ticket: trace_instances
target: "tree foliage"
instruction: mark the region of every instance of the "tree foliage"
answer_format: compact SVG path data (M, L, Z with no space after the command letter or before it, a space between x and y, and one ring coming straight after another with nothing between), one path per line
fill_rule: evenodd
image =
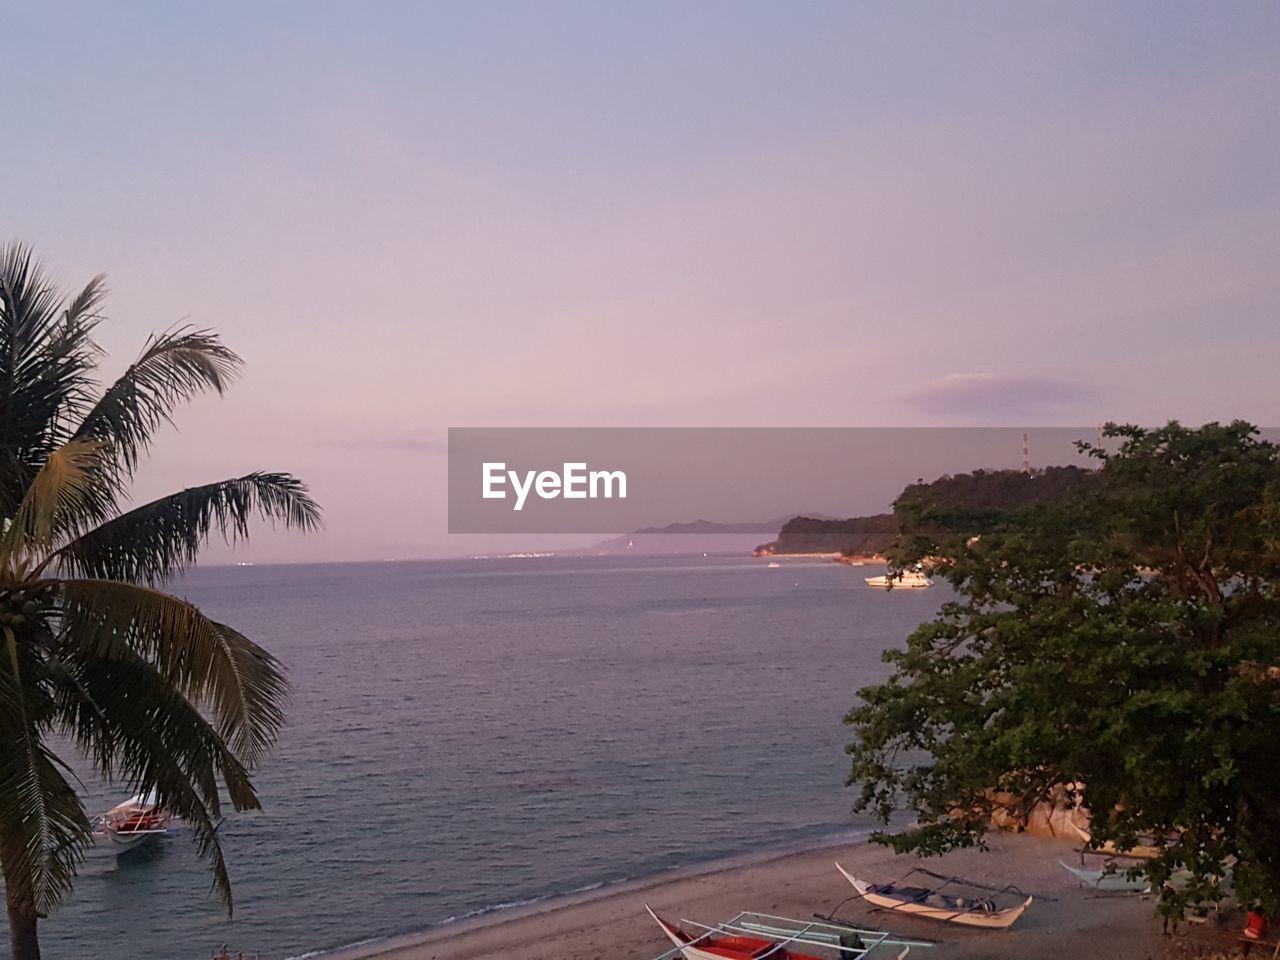
M859 789L855 808L887 819L904 806L918 818L912 828L880 838L898 848L930 854L979 843L997 806L1021 813L1058 793L1078 799L1091 814L1093 843L1129 847L1143 834L1164 838L1164 853L1144 868L1159 886L1178 868L1190 872L1190 883L1164 887L1162 910L1180 913L1188 903L1223 896L1219 878L1230 879L1239 898L1280 916L1280 782L1272 768L1280 725L1280 451L1247 423L1189 428L1173 423L1155 430L1109 425L1101 446L1082 445L1098 462L1096 474L1069 497L988 516L977 540L970 516L931 517L926 535L904 530L898 560L931 556L958 596L885 658L895 669L887 682L863 689L845 721L853 728L851 784Z
M276 658L244 636L160 587L189 564L212 534L231 541L245 537L254 516L306 531L319 525L319 509L300 482L283 473L254 473L185 490L142 506L131 507L127 495L132 474L177 405L208 389L221 393L235 377L241 362L212 332L182 328L153 336L119 380L102 389L93 376L101 355L92 338L105 288L99 277L70 299L60 294L27 249L16 243L0 251L0 869L5 887L14 960L38 959L37 924L67 893L92 835L91 825L55 744L74 743L102 775L135 791L154 790L161 807L186 820L213 870L215 887L231 909L230 880L215 830L222 808L220 785L235 810L260 805L249 775L282 724L285 681Z
M899 536L889 549L893 559L906 563L935 552L938 547L935 538L945 541L959 531L970 537L993 532L1002 528L1010 517L1025 508L1039 504L1056 504L1090 491L1097 481L1099 473L1076 466L1053 466L1033 472L1006 470L983 470L944 476L932 482L920 482L907 486L895 501L893 515Z
M803 516L793 517L782 526L777 540L756 549L763 553L804 553L837 552L850 556L888 552L905 566L912 558L931 553L932 537L962 528L975 535L998 526L1010 512L1035 503L1054 503L1079 493L1094 480L1096 473L1075 466L1051 467L1031 473L1009 470L976 470L971 473L944 476L930 483L920 482L907 486L895 501L893 513L841 519L821 519Z

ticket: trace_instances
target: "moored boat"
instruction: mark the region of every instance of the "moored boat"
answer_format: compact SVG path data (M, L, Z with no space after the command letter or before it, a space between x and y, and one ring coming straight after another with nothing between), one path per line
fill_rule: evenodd
M871 587L886 589L897 589L901 588L914 589L921 589L931 587L933 582L922 570L914 569L902 571L898 573L864 578L865 582Z
M95 850L110 855L118 855L140 847L169 833L170 816L159 809L154 793L149 792L135 796L112 808L97 819L94 829Z
M970 898L942 893L939 889L895 884L871 884L856 878L836 862L836 867L867 903L880 908L940 921L983 928L1007 928L1015 922L1033 902L1034 897L1028 896L1020 904L1000 909L990 897L980 896Z

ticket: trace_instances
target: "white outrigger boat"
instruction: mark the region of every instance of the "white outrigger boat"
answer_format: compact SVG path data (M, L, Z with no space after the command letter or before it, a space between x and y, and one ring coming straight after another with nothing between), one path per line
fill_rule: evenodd
M1081 867L1077 868L1060 861L1060 865L1078 880L1084 886L1103 892L1144 892L1150 889L1152 883L1144 875L1134 879L1129 877L1126 870L1091 870Z
M841 923L797 920L745 911L714 927L683 919L677 924L659 917L647 903L644 907L675 946L654 960L672 960L678 956L688 960L819 960L830 957L842 960L860 960L880 948L895 950L895 960L902 960L913 947L931 947L936 945L928 941L896 938L887 931L865 929ZM681 926L700 932L687 933Z
M118 855L137 848L168 833L170 816L159 809L154 792L147 792L133 797L112 808L98 818L94 826L95 851L107 855Z
M880 576L863 578L870 587L884 589L921 589L931 587L934 581L919 569L902 571L896 574L888 574Z
M1109 841L1091 849L1091 851L1118 857L1125 857L1137 859L1153 859L1161 855L1163 848L1155 843L1145 844L1139 844L1123 850L1118 849L1113 842ZM1093 842L1091 833L1078 825L1072 820L1067 820L1070 826L1084 844L1089 845Z
M836 867L866 902L879 908L945 922L984 928L1006 928L1012 925L1033 902L1034 896L1029 896L1020 904L1002 909L998 908L989 897L966 898L942 893L936 889L893 884L870 884L851 875L837 862Z

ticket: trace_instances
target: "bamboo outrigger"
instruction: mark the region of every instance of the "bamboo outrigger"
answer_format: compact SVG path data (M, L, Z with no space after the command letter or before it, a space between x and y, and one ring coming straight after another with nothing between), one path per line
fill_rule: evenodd
M1081 827L1073 821L1068 821L1070 827L1085 845L1088 852L1095 852L1115 857L1122 857L1134 859L1153 859L1160 856L1164 848L1162 844L1154 838L1148 843L1141 843L1131 847L1120 849L1111 841L1107 841L1095 847L1090 847L1093 841L1091 832Z
M1001 909L987 896L967 898L942 894L935 888L901 886L893 883L872 884L854 877L837 862L836 867L863 900L875 907L939 921L968 926L996 929L1009 928L1030 906L1035 898L1027 895L1021 903ZM945 883L961 882L956 878L942 878ZM1014 892L1011 888L996 892ZM977 886L970 881L964 881L968 885Z
M798 920L746 911L718 925L710 926L683 919L677 924L659 917L646 903L646 909L675 946L654 959L671 960L681 956L687 960L822 960L821 956L797 950L818 950L824 956L850 960L860 960L880 948L897 949L896 960L904 958L913 947L933 947L931 941L899 939L886 931L866 929L840 923ZM686 933L682 925L702 932L695 934Z

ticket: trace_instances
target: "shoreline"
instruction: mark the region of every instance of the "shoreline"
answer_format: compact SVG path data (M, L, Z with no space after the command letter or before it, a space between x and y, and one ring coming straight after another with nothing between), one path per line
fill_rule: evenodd
M837 913L841 918L908 938L938 941L936 947L915 954L947 960L1076 960L1083 955L1102 960L1135 960L1163 955L1165 942L1152 897L1133 895L1103 895L1082 887L1057 863L1079 857L1071 840L993 832L988 851L964 850L929 859L895 855L891 849L866 842L866 831L850 832L795 849L767 851L728 858L520 905L402 935L355 944L329 951L293 954L293 960L477 960L492 956L517 956L527 960L650 960L671 947L644 911L646 902L666 917L715 924L745 909L808 920L814 913ZM871 910L834 869L836 859L860 877L876 882L904 879L917 866L1000 888L1011 883L1038 899L1014 927L1007 930L982 930Z
M768 560L781 559L806 560L828 562L854 566L873 565L885 565L888 559L882 554L877 553L867 554L845 554L838 551L815 552L752 553L751 558Z
M371 960L488 928L521 921L573 907L584 906L616 896L646 891L669 883L712 877L748 867L767 865L779 860L830 850L840 850L857 843L865 843L873 828L851 828L812 839L761 851L733 854L612 882L606 881L578 889L487 907L410 932L373 938L325 950L314 950L289 955L283 960Z

